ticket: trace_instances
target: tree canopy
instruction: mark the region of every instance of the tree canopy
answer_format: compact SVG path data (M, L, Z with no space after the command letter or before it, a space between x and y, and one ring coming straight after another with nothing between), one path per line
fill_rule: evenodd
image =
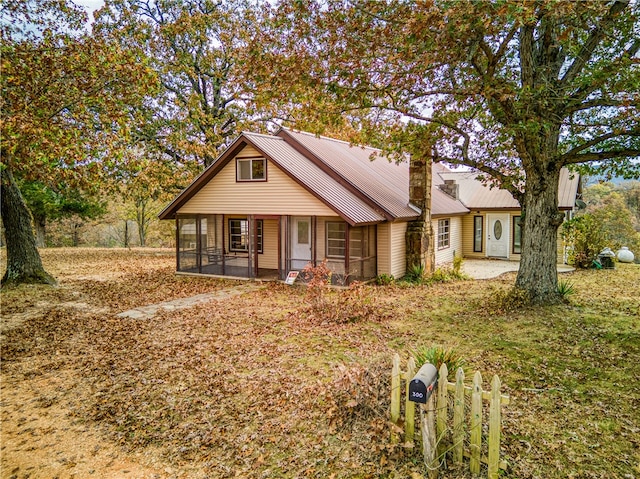
M133 106L140 102L155 83L155 76L136 50L123 48L107 36L90 35L83 28L87 15L70 2L60 0L49 2L8 2L3 6L1 27L2 101L2 214L6 232L8 265L3 282L52 281L42 267L31 229L30 216L17 184L35 182L50 187L64 183L70 188L83 188L90 192L100 185L106 166L117 161L119 148L126 144Z
M294 112L318 112L315 129L333 114L347 114L357 134L353 141L374 141L390 153L408 152L437 161L474 168L494 184L511 192L523 207L523 239L521 265L515 286L528 292L533 303L557 301L556 247L557 229L564 217L558 211L557 193L560 168L573 167L631 177L640 175L640 127L639 4L626 1L565 2L556 0L512 2L343 0L327 2L285 2L273 16L273 25L279 32L270 56L256 52L255 63L268 71L277 65L272 90L286 93Z
M123 45L134 45L144 51L160 81L161 87L155 95L149 96L140 108L141 120L136 126L136 140L147 148L167 155L175 161L196 171L210 164L230 141L248 124L257 124L257 118L250 102L251 93L241 78L245 67L241 53L249 42L255 25L255 11L246 0L219 1L209 0L176 2L171 0L107 0L105 7L98 13L95 28L118 37Z

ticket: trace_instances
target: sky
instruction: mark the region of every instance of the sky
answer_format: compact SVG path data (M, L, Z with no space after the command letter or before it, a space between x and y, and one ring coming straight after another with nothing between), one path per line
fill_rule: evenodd
M100 8L104 5L104 0L72 0L75 4L79 6L84 8L87 13L89 18L89 22L92 23L93 21L93 12Z

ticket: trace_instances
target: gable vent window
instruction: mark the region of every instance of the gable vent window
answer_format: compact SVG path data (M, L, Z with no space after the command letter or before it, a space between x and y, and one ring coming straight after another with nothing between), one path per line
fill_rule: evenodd
M236 169L237 181L266 181L266 158L236 158Z

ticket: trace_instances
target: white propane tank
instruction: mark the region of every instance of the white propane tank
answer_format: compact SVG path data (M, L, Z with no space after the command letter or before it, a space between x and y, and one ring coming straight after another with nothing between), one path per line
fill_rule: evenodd
M633 252L628 249L628 247L624 246L617 253L617 257L619 262L624 263L633 263L635 257Z

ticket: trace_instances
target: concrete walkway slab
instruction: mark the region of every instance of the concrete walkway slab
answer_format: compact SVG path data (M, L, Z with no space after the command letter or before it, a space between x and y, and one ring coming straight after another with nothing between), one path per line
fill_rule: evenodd
M220 290L215 292L202 294L184 298L143 306L126 311L117 314L117 317L137 319L149 319L156 315L160 310L171 311L181 310L212 301L218 301L250 292L255 291L263 287L263 286L253 283L248 283Z
M507 272L518 272L520 263L518 261L514 261L495 259L464 259L461 268L463 273L474 279L488 279L497 277ZM574 271L575 268L564 264L558 264L557 269L558 273Z

